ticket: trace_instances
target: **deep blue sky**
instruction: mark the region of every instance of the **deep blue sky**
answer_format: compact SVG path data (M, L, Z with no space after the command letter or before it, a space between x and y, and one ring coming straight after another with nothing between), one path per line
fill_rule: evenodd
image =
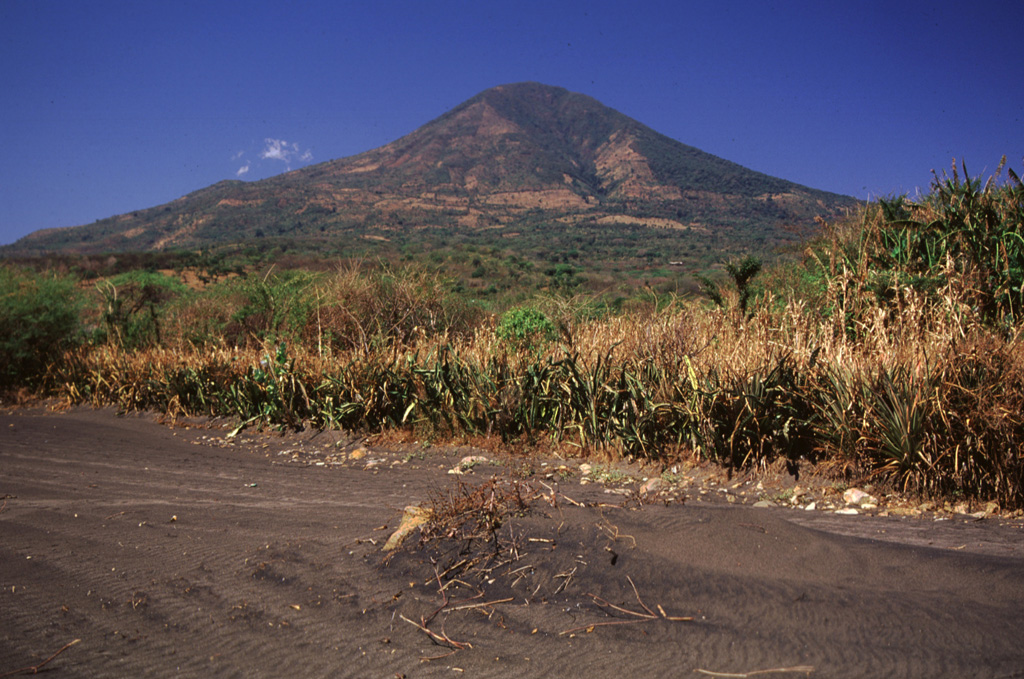
M1004 153L1019 174L1024 153L1024 1L805 1L660 2L429 0L354 2L0 0L0 244L40 228L75 225L163 203L226 178L258 179L313 163L354 154L391 142L490 86L532 80L585 93L671 137L759 171L814 187L864 198L927 189L931 170L947 170L953 157L965 159L971 174L991 173Z

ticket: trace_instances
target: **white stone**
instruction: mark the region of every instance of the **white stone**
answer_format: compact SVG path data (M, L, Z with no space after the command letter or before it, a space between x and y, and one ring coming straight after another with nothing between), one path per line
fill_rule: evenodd
M873 504L877 505L877 499L873 497L869 494L862 490L857 488L850 488L844 492L843 498L846 503L850 505L856 505Z
M465 456L461 459L458 466L464 470L468 470L477 465L489 462L487 457L481 455Z

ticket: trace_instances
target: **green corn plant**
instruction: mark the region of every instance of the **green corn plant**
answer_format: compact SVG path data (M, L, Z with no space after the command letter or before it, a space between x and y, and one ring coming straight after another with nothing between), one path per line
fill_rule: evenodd
M666 457L666 453L679 451L684 440L688 438L690 426L685 407L680 403L670 399L662 400L657 397L658 393L679 393L676 387L667 388L668 376L650 360L623 367L620 373L617 397L610 420L612 433L624 453L647 459L656 459Z
M234 384L229 387L229 395L234 413L244 422L260 422L284 428L300 429L304 420L308 419L311 413L310 403L305 384L295 369L295 359L288 356L287 344L281 342L273 356L268 352L264 355L258 366L253 366Z
M851 370L834 364L823 368L811 390L810 403L815 415L813 422L816 443L822 456L829 460L845 477L856 473L860 465L858 458L859 429L864 417L864 409L859 395L863 392L859 387L860 378Z
M926 385L912 375L908 369L901 366L891 372L883 369L876 383L865 388L861 396L870 402L871 424L867 434L872 446L871 454L875 457L875 473L892 478L904 491L912 487L927 489L929 474L936 462L929 439L929 423L930 407Z
M564 415L560 426L564 429L570 429L576 432L579 445L584 448L603 449L609 441L606 419L610 402L615 397L615 390L610 386L612 352L620 343L616 342L604 355L599 354L589 369L581 362L579 354L569 354L555 364L559 370L560 385L564 398Z

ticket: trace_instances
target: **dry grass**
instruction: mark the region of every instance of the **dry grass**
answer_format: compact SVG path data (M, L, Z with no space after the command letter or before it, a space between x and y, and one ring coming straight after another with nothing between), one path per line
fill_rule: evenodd
M593 316L579 300L550 297L536 302L559 330L558 341L508 343L497 336L494 323L450 293L443 279L427 273L345 269L329 274L265 274L172 306L163 319L161 345L127 351L115 343L84 344L52 363L41 388L72 403L115 404L124 409L156 409L170 414L234 416L243 424L285 427L315 426L375 431L404 429L438 443L490 436L508 445L545 445L584 455L626 455L664 462L695 455L734 468L812 461L823 472L848 480L872 479L908 492L1024 506L1024 334L1020 305L1024 292L1024 187L1017 181L1002 188L954 177L936 181L934 193L916 204L897 198L870 206L857 218L825 227L823 238L809 245L803 265L767 277L781 283L755 301L748 313L675 300L635 305L624 314Z
M666 461L691 454L716 459L726 466L768 465L778 458L811 460L845 478L874 476L909 491L995 499L1008 506L1021 504L1021 444L1024 440L1024 352L1021 332L1006 335L966 316L910 298L897 310L878 309L859 322L856 334L835 328L797 301L772 312L769 304L745 322L726 312L681 305L652 317L637 314L580 322L575 329L572 346L553 344L540 351L512 351L484 326L466 338L422 337L376 348L362 346L324 356L314 348L267 345L240 349L180 347L128 352L111 345L82 349L67 357L48 377L53 390L69 402L160 410L171 415L229 415L263 426L299 427L306 424L364 430L408 428L439 442L470 436L494 436L510 442L542 439L584 454L633 455Z

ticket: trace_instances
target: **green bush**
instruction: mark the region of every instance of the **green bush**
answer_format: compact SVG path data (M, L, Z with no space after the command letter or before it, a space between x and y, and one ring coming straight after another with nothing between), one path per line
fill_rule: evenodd
M549 341L556 339L558 335L556 327L544 313L533 307L516 307L506 312L500 320L496 329L496 333L499 339L524 348L539 346Z
M243 306L234 313L227 339L234 344L243 345L252 340L260 341L267 340L297 340L310 317L314 315L317 302L315 288L318 278L316 274L303 271L272 272L262 275L252 273L238 284L245 301Z
M836 230L810 249L815 252L811 264L823 269L831 294L855 320L878 308L897 308L913 295L932 304L941 300L972 309L989 325L1010 327L1024 317L1024 184L1012 169L1007 170L1009 180L1001 183L998 178L1006 159L986 182L969 176L964 166L962 179L954 164L951 175L935 176L930 193L917 201L901 196L883 198L865 207L859 227Z
M97 341L114 341L129 349L161 344L161 319L168 302L188 292L188 288L177 279L157 272L143 271L130 271L100 282L97 287L103 298L104 306L103 315L104 325L98 331Z
M79 315L80 297L72 279L57 276L33 274L10 267L0 267L0 362L0 387L34 385L40 381L48 366L61 355L62 351L82 341Z

